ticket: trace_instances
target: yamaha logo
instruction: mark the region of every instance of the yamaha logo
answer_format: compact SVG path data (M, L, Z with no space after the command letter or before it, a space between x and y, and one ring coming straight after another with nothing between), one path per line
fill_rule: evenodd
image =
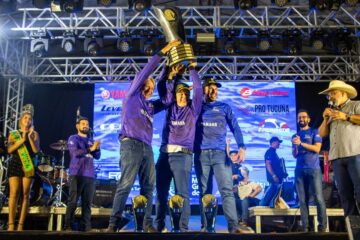
M107 90L103 90L101 93L101 97L105 100L110 98L110 92Z

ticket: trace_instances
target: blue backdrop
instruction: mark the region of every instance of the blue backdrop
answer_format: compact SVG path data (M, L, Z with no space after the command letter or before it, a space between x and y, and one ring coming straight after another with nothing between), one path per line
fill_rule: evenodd
M291 137L296 131L296 118L295 83L291 82L222 82L222 86L219 90L218 99L231 105L237 118L244 136L244 140L247 148L245 165L251 170L249 177L264 186L266 183L266 179L264 161L264 155L269 146L269 139L273 136L277 136L284 141L277 151L279 156L285 159L290 181L294 174L295 160L291 154ZM94 163L98 166L97 175L97 179L119 179L121 172L119 165L119 146L118 135L121 129L120 119L122 108L122 102L130 83L97 83L95 86L94 97L94 129L96 139L101 139L102 143L102 158ZM161 141L161 135L164 117L164 112L155 115L154 122L153 148L155 161L157 160L159 153L159 148ZM193 171L191 182L191 204L198 204L198 190L197 181ZM136 180L128 200L129 204L131 198L139 194L139 183ZM232 139L232 149L236 148L234 138L228 129L228 137ZM219 198L219 194L215 185L214 192ZM157 99L158 95L156 91L152 97ZM169 192L173 195L173 189Z

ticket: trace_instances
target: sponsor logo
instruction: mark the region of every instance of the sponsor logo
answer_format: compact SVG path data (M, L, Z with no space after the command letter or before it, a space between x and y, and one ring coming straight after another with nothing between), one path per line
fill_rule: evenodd
M171 124L175 126L184 126L185 125L185 121L171 121Z
M103 112L120 112L122 108L118 106L112 106L104 105L102 106L100 111Z
M110 97L110 91L109 91L105 89L106 90L102 90L101 95L101 97L105 100L109 99Z
M110 99L108 98L116 99L120 99L124 98L127 92L128 91L120 89L114 90L109 90L111 91L104 89L103 89L101 93L101 97L105 100Z
M218 125L218 123L216 122L203 122L201 123L203 126L210 127L217 127Z
M288 91L274 90L253 90L249 88L245 87L246 88L242 88L239 92L240 96L244 98L248 98L251 96L267 97L270 96L288 96L289 94L289 92Z
M260 122L258 126L258 132L279 133L277 132L290 132L290 129L287 123L285 122L278 122L277 119L272 118L268 118Z

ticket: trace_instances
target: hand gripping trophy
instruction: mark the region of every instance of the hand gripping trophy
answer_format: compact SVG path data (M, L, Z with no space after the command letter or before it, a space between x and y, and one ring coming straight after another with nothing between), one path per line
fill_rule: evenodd
M192 62L196 61L196 57L194 55L192 47L190 44L186 43L185 29L184 28L182 19L181 14L179 9L175 7L168 7L162 10L156 7L153 8L157 16L164 33L167 42L170 42L174 40L179 40L183 43L178 46L172 48L169 53L169 66L171 67L179 63L181 63L187 67Z

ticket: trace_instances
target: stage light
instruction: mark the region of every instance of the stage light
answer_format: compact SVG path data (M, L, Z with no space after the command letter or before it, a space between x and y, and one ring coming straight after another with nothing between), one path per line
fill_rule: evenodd
M282 35L283 39L283 49L286 54L290 54L294 55L299 53L302 49L302 44L301 31L297 29L291 29L289 30L285 30Z
M233 55L235 52L235 45L233 40L228 40L225 45L225 51L226 55Z
M148 11L151 7L152 5L151 0L128 0L129 9L134 9L139 12Z
M312 9L321 10L319 11L324 10L326 10L327 9L329 5L328 4L329 1L327 0L309 0L309 8Z
M146 43L144 46L144 47L143 51L145 55L150 56L152 56L154 53L154 48L152 44L153 43Z
M84 52L91 56L97 56L104 45L103 42L103 38L100 33L99 31L94 30L89 32L88 31L86 38L85 36L84 45Z
M283 7L284 6L289 2L291 1L288 0L271 0L272 3L277 5L278 6Z
M75 36L73 32L65 32L63 37L61 46L65 51L69 53L74 51L75 49Z
M68 13L79 12L83 10L84 0L51 0L50 7L51 11L54 12L60 12L64 11Z
M338 29L332 36L332 42L331 40L332 48L333 52L339 54L349 54L351 51L353 46L354 40L350 35L352 35L351 34L350 30L346 28L341 28L343 29Z
M46 35L46 32L42 31L37 31L39 32L31 32L30 36L31 36L32 39L30 43L30 52L35 54L34 55L37 57L41 57L45 56L45 55L48 50L49 44L49 40Z
M317 29L317 30L312 31L310 35L310 45L313 49L320 50L324 48L325 44L325 40L324 33L321 29Z
M131 40L127 38L119 38L117 41L117 50L118 48L121 52L126 53L130 51L131 49Z
M342 1L343 0L328 0L328 2L329 10L334 11L338 11L340 8Z
M17 1L15 0L0 0L0 13L11 13L16 11L17 3Z
M107 7L117 2L115 1L117 0L97 0L97 3L106 7Z
M353 7L355 7L358 2L358 0L345 0L345 2L348 6Z
M272 42L270 34L267 30L259 30L257 38L257 46L260 50L265 51L269 50L272 46Z
M197 33L196 36L196 42L199 43L215 43L215 33Z
M248 10L257 6L257 0L234 0L234 7L235 9L239 9L240 8L244 10Z

